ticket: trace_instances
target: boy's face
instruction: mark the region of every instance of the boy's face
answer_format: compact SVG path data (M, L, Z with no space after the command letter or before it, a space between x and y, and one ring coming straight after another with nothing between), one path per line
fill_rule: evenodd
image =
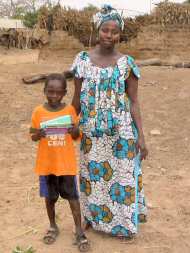
M51 107L55 108L59 106L63 97L66 93L66 89L64 89L63 85L60 80L50 80L44 91L45 94L48 101L48 103Z

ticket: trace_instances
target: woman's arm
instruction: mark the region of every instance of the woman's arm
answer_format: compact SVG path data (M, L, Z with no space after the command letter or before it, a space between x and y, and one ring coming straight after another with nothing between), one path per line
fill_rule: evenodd
M138 80L134 75L132 72L131 73L128 79L126 80L127 84L127 93L130 99L131 104L130 109L132 118L137 128L138 132L138 139L136 144L137 152L141 151L141 159L146 159L147 154L148 156L148 151L145 144L144 134L143 132L141 116L139 103L138 98Z
M75 87L74 94L72 102L72 106L73 105L75 109L77 114L79 114L81 110L80 101L80 96L82 84L82 79L74 78L74 85Z

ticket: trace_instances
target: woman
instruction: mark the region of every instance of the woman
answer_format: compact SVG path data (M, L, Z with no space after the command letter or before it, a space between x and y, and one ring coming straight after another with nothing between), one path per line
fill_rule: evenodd
M119 13L110 6L105 5L101 11L94 16L94 23L97 27L99 38L99 44L94 48L88 52L81 52L77 55L72 67L75 77L75 91L73 99L73 104L77 111L81 116L80 123L83 133L81 148L80 169L81 197L81 205L83 214L87 223L91 225L95 230L102 231L117 236L130 237L137 232L138 217L146 217L146 211L142 181L142 174L139 165L139 159L145 159L148 153L145 144L137 95L138 85L138 80L140 76L138 68L135 64L133 58L122 54L115 49L115 44L120 40L120 33L124 26L124 23Z

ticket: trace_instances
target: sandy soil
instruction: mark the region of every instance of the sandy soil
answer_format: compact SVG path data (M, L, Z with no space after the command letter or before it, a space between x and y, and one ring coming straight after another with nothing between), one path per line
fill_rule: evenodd
M143 67L142 72L142 77L140 81L139 94L143 117L144 127L147 143L150 152L149 159L143 163L144 182L149 210L148 223L140 225L137 238L131 243L123 242L119 240L90 230L87 234L91 242L91 253L170 253L190 253L190 155L189 135L190 123L189 113L190 109L190 94L189 83L190 69L174 69L167 67ZM67 69L68 65L60 64L56 62L49 63L35 62L37 52L20 51L8 52L0 49L0 63L0 128L1 136L0 155L1 173L0 196L0 253L10 253L18 245L25 247L31 245L35 248L37 253L73 253L78 252L76 246L72 245L73 239L73 223L68 204L64 201L60 201L57 205L57 220L60 227L61 233L57 241L51 246L44 245L41 239L48 226L48 222L43 200L38 197L38 179L33 172L33 167L35 159L35 144L31 142L28 135L31 113L34 107L43 101L43 84L27 86L22 83L21 78L32 73L57 72ZM68 103L72 97L73 85L69 82L69 91L66 99ZM150 132L155 129L160 131L160 135L151 135Z

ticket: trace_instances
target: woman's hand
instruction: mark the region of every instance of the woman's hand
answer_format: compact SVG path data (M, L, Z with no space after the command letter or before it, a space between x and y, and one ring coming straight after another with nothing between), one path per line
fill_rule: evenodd
M140 158L141 160L145 160L148 155L148 149L146 148L145 139L144 141L144 136L139 136L136 144L136 150L138 154L140 151Z

